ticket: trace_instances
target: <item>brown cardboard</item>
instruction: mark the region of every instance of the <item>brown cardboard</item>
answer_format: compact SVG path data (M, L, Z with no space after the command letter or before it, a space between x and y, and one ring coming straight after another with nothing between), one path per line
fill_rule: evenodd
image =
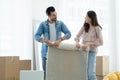
M108 74L109 72L109 56L97 56L96 59L96 75L103 76Z
M0 57L0 80L20 80L20 76L19 65L19 58L17 55L16 57L14 56L15 57L9 56L7 57Z
M97 76L97 80L103 80L104 76Z
M31 70L31 60L20 60L20 70Z

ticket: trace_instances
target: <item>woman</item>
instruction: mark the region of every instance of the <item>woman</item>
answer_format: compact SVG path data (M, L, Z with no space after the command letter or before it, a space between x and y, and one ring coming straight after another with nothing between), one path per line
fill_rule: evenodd
M89 45L90 50L89 48L88 61L88 80L97 80L95 72L96 68L96 61L97 47L101 45L103 45L102 31L101 33L102 28L99 24L97 20L97 16L95 12L93 11L88 11L86 17L85 16L85 21L82 28L80 30L77 35L75 39L76 43L76 47L78 48L83 47L81 48L86 49ZM82 45L79 44L79 42L82 37Z

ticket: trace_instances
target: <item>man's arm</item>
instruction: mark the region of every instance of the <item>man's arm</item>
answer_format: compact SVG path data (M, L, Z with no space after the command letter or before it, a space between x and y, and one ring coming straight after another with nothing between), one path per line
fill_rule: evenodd
M43 23L41 23L38 28L35 34L35 40L39 42L44 42L44 40L41 36L43 33Z
M55 41L54 46L59 46L59 45L62 41L70 38L71 37L71 33L70 32L64 23L62 21L61 27L62 31L65 35L59 39L60 40Z
M41 36L43 33L43 23L41 23L38 29L35 34L35 40L42 43L44 42L45 43L49 46L53 46L52 42L50 42L50 41L45 39L42 37Z
M71 37L71 33L65 24L64 25L63 21L61 27L62 31L65 35L62 37L61 38L62 41L70 38Z

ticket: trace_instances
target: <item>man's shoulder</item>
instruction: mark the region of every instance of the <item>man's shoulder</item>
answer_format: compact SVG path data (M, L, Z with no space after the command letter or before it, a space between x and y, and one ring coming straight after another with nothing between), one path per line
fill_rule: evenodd
M48 21L46 19L44 22L43 20L40 24L44 25L48 24ZM59 20L56 20L56 23L59 24L63 24L63 21Z
M43 26L42 27L46 26L47 22L48 21L43 21L39 23L39 26Z
M42 20L41 24L47 24L47 20L43 21Z
M57 20L56 23L59 24L63 24L63 21L59 20Z

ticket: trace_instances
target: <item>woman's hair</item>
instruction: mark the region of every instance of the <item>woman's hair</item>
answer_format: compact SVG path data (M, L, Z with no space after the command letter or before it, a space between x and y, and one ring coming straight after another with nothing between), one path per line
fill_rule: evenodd
M99 26L102 30L102 28L99 24L98 22L96 13L93 11L88 11L87 14L87 16L91 19L91 23L94 27ZM84 26L85 32L88 32L90 27L90 24L89 24L85 22L83 26Z

